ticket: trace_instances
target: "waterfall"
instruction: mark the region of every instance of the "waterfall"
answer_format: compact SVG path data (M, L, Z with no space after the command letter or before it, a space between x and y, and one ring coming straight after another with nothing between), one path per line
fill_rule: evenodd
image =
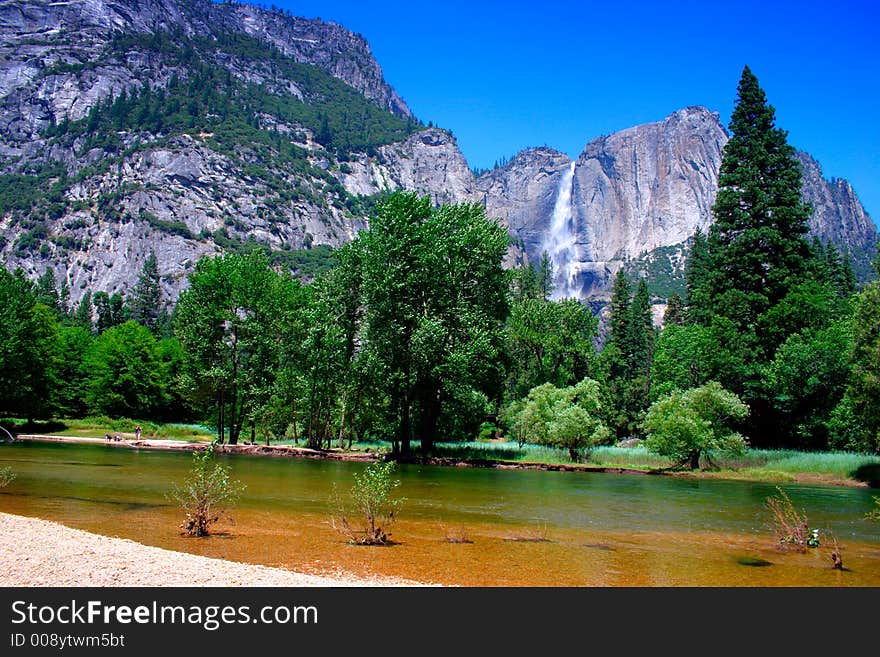
M552 299L580 298L579 267L579 253L572 209L572 192L575 168L575 162L572 162L566 171L562 174L548 234L542 245L542 250L547 252L553 264L555 275L555 288Z

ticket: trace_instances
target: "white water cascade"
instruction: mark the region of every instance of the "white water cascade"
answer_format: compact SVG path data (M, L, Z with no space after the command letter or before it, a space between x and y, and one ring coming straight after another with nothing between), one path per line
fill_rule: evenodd
M562 174L548 234L542 243L542 250L547 252L553 264L555 275L555 289L552 296L555 300L569 298L580 298L580 284L578 280L579 268L579 253L572 209L572 192L575 168L575 162L572 162L567 170Z

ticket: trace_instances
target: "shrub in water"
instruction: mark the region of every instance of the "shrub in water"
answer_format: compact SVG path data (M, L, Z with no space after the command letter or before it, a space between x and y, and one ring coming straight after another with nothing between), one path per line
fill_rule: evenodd
M390 461L383 463L370 463L362 473L354 475L354 483L350 492L353 509L348 511L336 495L337 515L331 519L332 526L346 535L351 543L362 545L381 545L387 543L390 533L387 529L393 523L395 515L404 499L392 498L392 493L400 484L400 480L393 478L396 467L395 463ZM356 515L358 521L353 520Z
M193 464L188 480L181 486L175 486L170 496L184 510L186 518L181 527L186 535L199 537L209 535L210 526L223 517L229 518L227 509L235 503L243 491L244 485L231 477L229 468L215 461L215 446L213 442L207 449L193 452Z

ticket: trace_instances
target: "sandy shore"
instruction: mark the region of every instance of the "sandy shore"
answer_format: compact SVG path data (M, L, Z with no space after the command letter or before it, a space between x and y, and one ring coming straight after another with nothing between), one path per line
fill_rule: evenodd
M246 564L167 550L138 543L130 540L101 536L40 519L0 513L0 586L258 586L333 587L358 586L406 586L418 584L410 581L379 578L372 579L343 575L331 577L305 574L278 568Z

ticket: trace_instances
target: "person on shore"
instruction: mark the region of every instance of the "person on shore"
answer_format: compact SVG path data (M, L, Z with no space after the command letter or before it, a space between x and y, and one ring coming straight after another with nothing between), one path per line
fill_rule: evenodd
M141 429L140 425L137 425L135 430L136 438L136 440L140 440L141 433Z

